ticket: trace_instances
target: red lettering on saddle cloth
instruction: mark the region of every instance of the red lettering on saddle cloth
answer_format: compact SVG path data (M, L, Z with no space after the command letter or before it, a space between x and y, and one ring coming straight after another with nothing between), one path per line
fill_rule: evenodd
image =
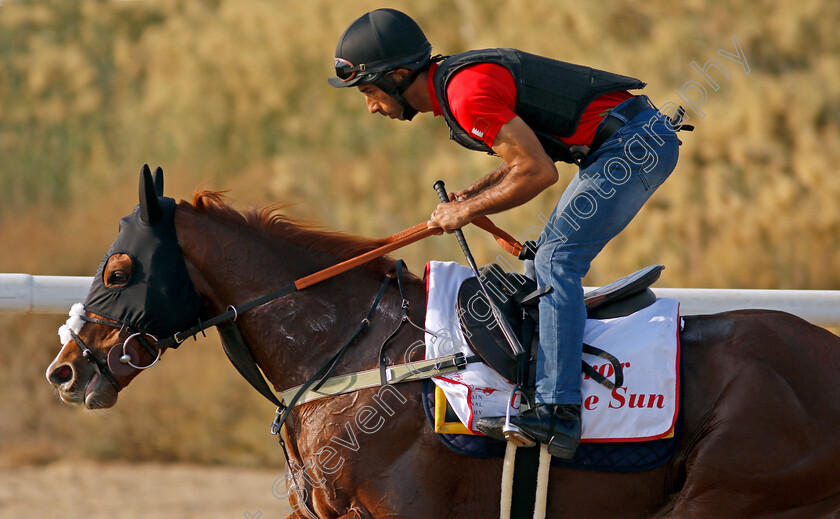
M623 387L612 390L611 394L612 398L609 404L609 409L620 409L626 405L630 408L653 408L664 409L664 395L660 394L636 394L632 393L627 398L627 388Z
M607 378L612 377L615 372L611 363L606 363L602 365L594 364L593 363L592 368L598 373ZM626 370L631 366L631 362L625 362L620 365L622 365L622 369ZM584 380L587 380L591 378L587 373L584 373Z

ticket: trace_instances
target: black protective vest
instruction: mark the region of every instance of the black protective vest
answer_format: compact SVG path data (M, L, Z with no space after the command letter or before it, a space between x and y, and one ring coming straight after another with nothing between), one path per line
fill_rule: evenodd
M567 137L573 135L586 108L596 97L618 91L644 88L645 83L637 79L526 53L515 49L487 49L472 51L452 56L441 62L433 78L435 92L450 130L450 138L469 149L493 154L493 150L482 141L471 136L455 119L451 111L446 93L449 80L459 70L467 66L482 63L491 63L505 66L512 73L517 92L515 113L524 120L536 134L547 153L555 161L576 162L567 145L555 136Z

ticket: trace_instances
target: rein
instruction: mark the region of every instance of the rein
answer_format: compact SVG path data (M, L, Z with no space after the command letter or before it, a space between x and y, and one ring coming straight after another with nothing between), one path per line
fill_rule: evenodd
M291 411L301 398L307 401L326 383L330 382L331 376L348 350L357 342L370 325L371 320L392 279L396 277L402 299L403 316L399 324L383 343L378 356L379 368L371 373L369 379L384 385L429 377L462 369L470 362L477 360L476 356L469 358L456 355L412 365L393 366L390 370L386 369L385 349L406 323L428 333L433 333L412 322L408 314L409 303L405 296L402 259L397 261L395 276L387 275L369 309L357 328L337 352L312 374L303 385L284 392L282 400L278 398L267 382L235 324L239 315L276 299L319 283L426 237L444 233L441 228L429 228L426 221L384 239L382 246L297 280L280 288L237 306L229 305L224 312L161 340L156 340L154 346L148 343L143 332L136 332L123 323L84 315L82 320L121 329L120 337L128 330L129 336L124 343L118 362L136 369L145 369L155 364L160 358L160 353L167 348L176 348L187 339L217 325L227 355L241 375L259 392L278 407L270 432L277 435L288 465L291 466L285 443L280 432ZM99 371L119 392L122 388L109 364L118 345L112 346L105 361L97 358L76 333L72 331L72 337L81 349L83 357L96 365ZM491 233L506 251L518 257L527 250L519 242L496 226L485 216L472 221L477 226ZM134 365L126 351L128 342L134 337L156 358L152 363L143 367ZM314 516L304 498L302 502L310 514ZM283 400L292 392L287 405Z
M240 314L278 298L314 285L415 242L430 236L443 234L442 228L427 228L427 222L423 222L384 239L385 244L368 252L342 262L297 280L285 286L236 307L229 305L226 312L218 315L205 322L201 322L186 330L178 332L168 338L158 341L159 348L176 347L189 337L194 336L209 328L228 321L235 321ZM472 221L479 227L494 235L498 243L503 244L503 248L511 254L518 256L525 250L519 242L494 224L485 216Z
M153 347L145 338L145 333L136 331L121 322L82 315L81 319L87 322L106 325L121 330L120 337L127 331L130 336L123 344L119 362L140 370L149 368L159 360L161 351L167 348L176 348L189 337L194 337L212 327L235 322L240 314L284 296L316 284L410 244L430 236L443 234L442 228L428 228L427 222L422 222L381 240L384 244L377 248L297 280L285 286L238 306L229 305L225 311L206 321L199 320L198 324L164 339L156 340ZM247 364L256 363L248 350L247 354L228 351L229 358L232 352L237 359L230 357L234 365L252 386L278 407L284 407L267 384L258 369L252 369ZM488 217L482 216L470 223L492 234L501 247L514 256L520 257L529 251L513 237L493 224ZM72 337L82 351L83 357L96 365L100 372L117 391L123 389L109 365L111 352L105 361L98 359L77 334L72 332ZM135 366L126 352L127 342L136 336L139 342L156 360L146 366ZM385 383L384 366L382 356L385 347L396 334L399 328L386 341L380 354L380 372ZM367 316L354 336L360 335L370 322ZM407 321L407 302L403 296L404 316L400 326ZM340 357L332 365L329 374L333 373ZM383 284L382 294L389 283L389 276ZM373 312L378 302L378 298L369 313ZM322 379L318 387L327 380L327 376ZM402 267L398 265L398 278Z

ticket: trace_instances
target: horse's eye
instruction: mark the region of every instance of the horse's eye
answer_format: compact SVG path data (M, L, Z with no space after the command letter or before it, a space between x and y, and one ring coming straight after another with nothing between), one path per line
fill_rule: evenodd
M129 275L125 272L121 270L116 270L109 273L107 281L107 286L121 286L127 284L129 279Z
M103 280L106 286L110 288L126 286L129 282L133 271L133 262L128 254L122 253L114 253L107 261L103 274Z

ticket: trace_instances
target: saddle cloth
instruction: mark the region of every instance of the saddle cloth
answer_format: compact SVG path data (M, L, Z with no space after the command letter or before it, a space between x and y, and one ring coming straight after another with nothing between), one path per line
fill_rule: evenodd
M622 363L625 379L624 386L611 391L582 374L582 441L599 442L645 441L666 437L672 432L678 413L679 363L679 330L678 301L671 299L658 299L655 303L629 316L602 320L588 319L583 341L611 353ZM458 290L462 282L473 275L471 269L458 263L432 261L426 267L427 309L425 327L436 334L426 333L426 359L461 352L468 356L473 355L461 331L455 305ZM475 420L484 416L502 416L506 414L513 385L482 362L473 362L460 372L431 379L443 390L458 419L471 431L478 434L474 427ZM598 371L612 379L612 367L602 358L583 356ZM519 401L513 401L511 415L519 413Z

